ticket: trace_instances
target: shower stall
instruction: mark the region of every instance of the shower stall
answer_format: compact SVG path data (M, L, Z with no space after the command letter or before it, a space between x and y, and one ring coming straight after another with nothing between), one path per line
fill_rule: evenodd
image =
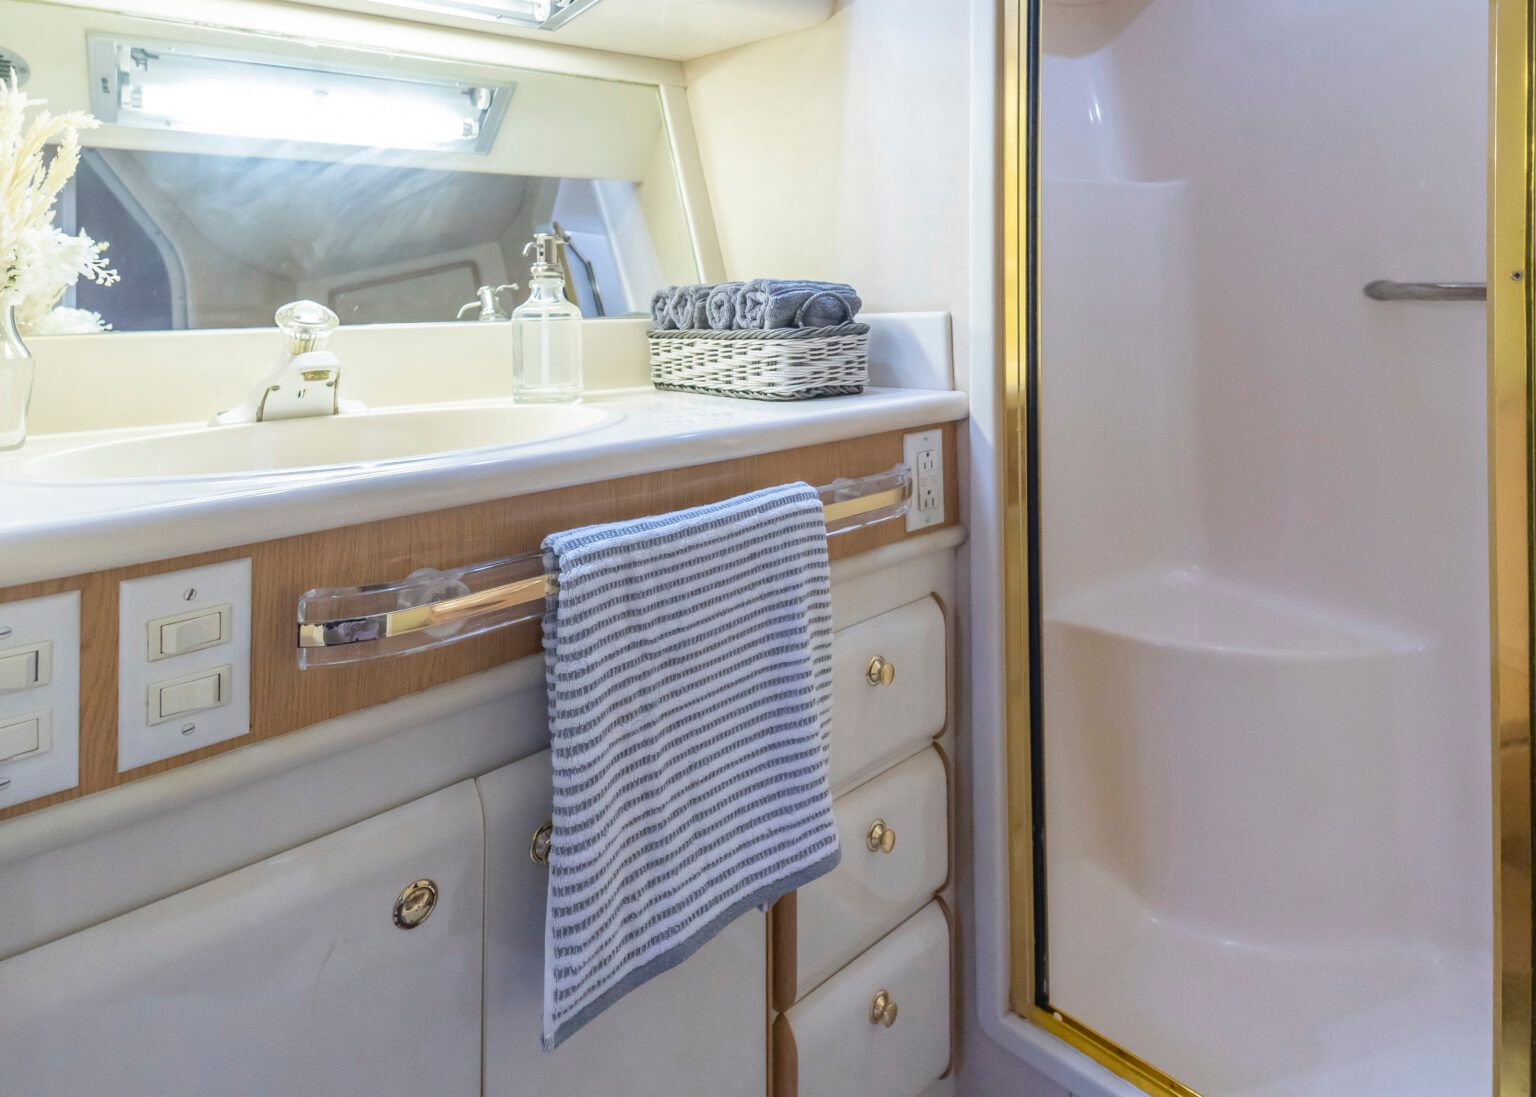
M1226 1097L1488 1097L1496 1082L1496 708L1490 682L1489 178L1491 54L1488 0L1039 0L1028 5L1033 312L1028 327L1029 772L1032 951L1021 1010L1156 1092ZM1518 784L1525 744L1511 740L1505 761ZM1506 894L1518 886L1519 863L1504 869Z

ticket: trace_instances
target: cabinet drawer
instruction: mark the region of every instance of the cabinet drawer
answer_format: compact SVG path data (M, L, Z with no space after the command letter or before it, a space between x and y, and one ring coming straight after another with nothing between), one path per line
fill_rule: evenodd
M809 994L853 957L864 951L932 899L948 877L948 816L946 772L938 751L931 748L838 798L834 807L843 855L837 870L798 890L796 909L797 998ZM876 840L883 837L889 852Z
M775 1088L779 1097L917 1097L947 1070L950 1057L951 1027L950 945L948 923L940 905L931 903L791 1010L783 1020L792 1036L799 1083L778 1077ZM881 991L896 1010L890 1026L872 1018L872 1010Z
M683 963L635 989L546 1055L540 1048L547 869L530 860L530 836L551 817L551 758L547 751L479 778L486 830L484 1095L488 1097L696 1097L762 1097L766 1060L763 1020L767 957L764 918L757 911L745 914Z
M834 725L830 761L832 785L835 791L885 768L944 731L947 711L947 662L945 618L936 598L928 597L837 632L834 644ZM871 669L876 659L892 669L882 678Z

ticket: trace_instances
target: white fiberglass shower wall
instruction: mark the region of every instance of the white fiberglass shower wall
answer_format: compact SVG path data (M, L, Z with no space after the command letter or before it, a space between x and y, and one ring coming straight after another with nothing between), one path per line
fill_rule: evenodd
M1040 79L1039 580L1045 955L1040 1000L1208 1097L1486 1097L1491 1088L1493 973L1485 316L1478 302L1377 303L1361 292L1374 279L1481 282L1485 276L1488 4L1472 0L1043 0Z

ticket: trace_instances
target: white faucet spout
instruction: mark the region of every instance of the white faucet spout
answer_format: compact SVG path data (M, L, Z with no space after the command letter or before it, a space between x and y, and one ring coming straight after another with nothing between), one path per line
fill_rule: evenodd
M284 346L277 364L243 403L214 417L214 424L226 425L286 419L327 416L365 410L357 401L344 401L340 395L341 363L335 354L321 347L340 321L333 311L315 302L301 301L284 306L276 313L276 321L284 337Z

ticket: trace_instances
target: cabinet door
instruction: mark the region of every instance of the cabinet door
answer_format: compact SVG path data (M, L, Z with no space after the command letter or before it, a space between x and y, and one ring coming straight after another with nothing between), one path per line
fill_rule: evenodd
M101 1094L116 1097L373 1097L391 1093L430 1093L438 1097L479 1097L484 834L473 782L465 782L282 854L0 963L0 1089L9 1097ZM429 918L407 932L394 925L393 908L402 888L421 877L435 881L439 899Z
M529 858L532 833L549 818L551 797L550 757L546 751L480 778L487 835L485 1097L763 1097L766 1085L766 942L764 917L755 912L744 915L682 964L634 990L547 1055L540 1047L543 985L543 931L548 872Z

